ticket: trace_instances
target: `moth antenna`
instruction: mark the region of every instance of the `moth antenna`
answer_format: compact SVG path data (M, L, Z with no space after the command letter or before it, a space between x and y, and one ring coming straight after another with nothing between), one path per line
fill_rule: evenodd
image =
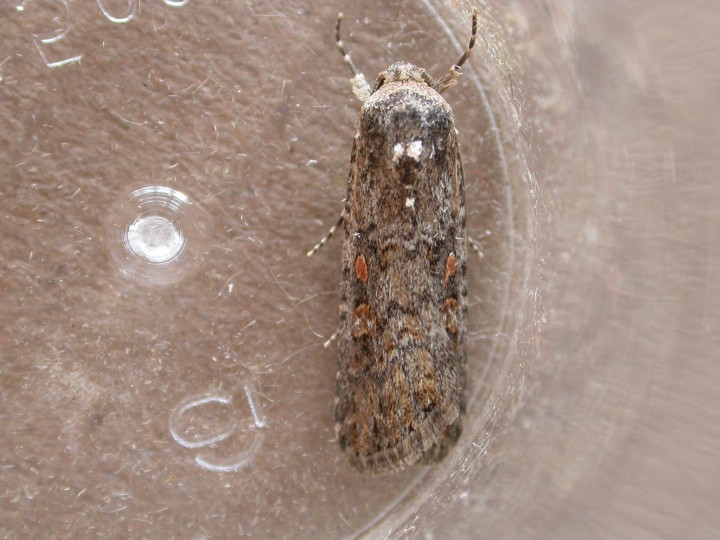
M470 42L466 50L460 58L457 63L453 65L447 73L437 81L433 87L438 93L442 93L455 85L459 76L462 73L460 69L469 57L475 45L478 31L478 17L477 8L473 8L472 17L472 25Z
M353 91L360 101L365 102L371 93L371 89L364 75L358 71L353 62L349 53L345 48L340 36L340 28L343 17L343 13L339 12L337 17L336 30L336 44L342 55L345 62L349 67L353 75L352 83L353 87Z

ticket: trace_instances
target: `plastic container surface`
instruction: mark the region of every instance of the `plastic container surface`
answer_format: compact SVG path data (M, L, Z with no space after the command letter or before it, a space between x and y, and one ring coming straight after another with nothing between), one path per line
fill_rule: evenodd
M481 39L457 86L445 94L458 120L465 169L469 233L480 243L484 258L470 257L469 409L462 439L444 462L380 478L359 475L348 466L334 439L332 412L337 349L321 347L337 326L340 239L335 239L311 260L304 255L338 217L344 195L357 103L333 36L337 9L345 11L344 41L369 80L394 61L407 60L440 77L457 58L470 37L467 4L441 1L355 3L110 1L19 0L2 6L0 52L0 432L0 530L3 536L56 536L336 538L358 536L400 538L709 538L718 537L718 352L718 124L720 8L713 2L578 2L480 2Z

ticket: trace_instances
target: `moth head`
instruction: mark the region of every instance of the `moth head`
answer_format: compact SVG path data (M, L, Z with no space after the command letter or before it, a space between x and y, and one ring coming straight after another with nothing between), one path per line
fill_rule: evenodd
M399 82L406 82L411 81L426 84L430 86L434 83L425 70L414 65L404 62L398 62L393 64L379 75L372 93L378 90L383 86L390 83Z

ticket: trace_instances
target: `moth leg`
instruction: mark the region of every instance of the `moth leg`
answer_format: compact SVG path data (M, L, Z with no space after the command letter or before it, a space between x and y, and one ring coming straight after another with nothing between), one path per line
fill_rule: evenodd
M453 65L448 72L435 83L433 87L438 93L442 93L455 85L459 76L461 73L460 69L470 55L474 47L477 38L478 28L477 20L478 16L477 9L474 7L472 14L472 28L470 41L468 47L456 64Z
M353 87L353 92L359 100L363 102L367 100L371 93L371 89L363 74L357 70L340 37L340 27L343 15L340 11L338 14L336 28L336 44L343 56L344 60L349 67L353 75L352 83Z
M344 209L336 223L332 226L328 232L311 250L307 252L307 256L310 257L320 249L334 234L339 227L343 224L345 216Z
M336 340L338 336L339 330L336 330L333 334L328 340L324 342L323 346L324 348L328 348L331 344L332 342Z
M480 247L479 243L472 238L468 236L467 239L469 244L473 250L477 255L480 258L484 258L484 255Z

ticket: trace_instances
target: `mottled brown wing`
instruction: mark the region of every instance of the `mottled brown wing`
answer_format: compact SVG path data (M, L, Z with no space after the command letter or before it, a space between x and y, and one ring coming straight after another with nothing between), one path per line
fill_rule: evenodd
M440 459L459 434L459 420L464 407L466 307L466 265L464 196L462 170L452 112L446 102L433 90L424 85L397 85L380 88L364 105L359 117L352 155L345 212L345 235L342 266L338 372L335 416L338 439L355 468L377 474L390 472L421 460Z

